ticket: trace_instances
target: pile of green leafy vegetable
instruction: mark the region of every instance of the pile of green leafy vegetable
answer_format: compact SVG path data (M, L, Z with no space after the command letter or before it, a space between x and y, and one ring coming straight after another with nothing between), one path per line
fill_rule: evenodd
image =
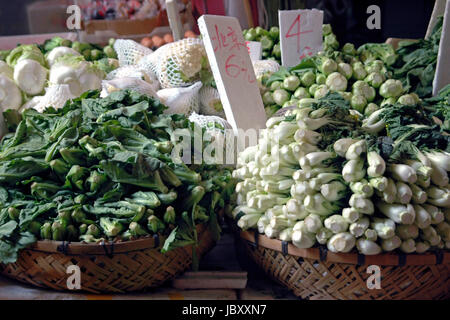
M123 241L158 234L167 237L162 250L167 251L180 246L192 245L194 254L198 242L195 224L207 223L217 239L220 231L216 214L225 204L233 190L234 184L229 170L212 165L188 165L176 162L171 153L177 141L173 132L177 129L186 129L190 132L194 132L194 125L184 115L168 115L162 114L166 107L156 100L133 91L116 91L106 98L100 99L98 91L88 91L79 98L70 101L61 109L48 108L45 112L39 113L32 109L25 110L19 118L15 131L4 136L0 144L0 263L16 262L18 250L40 239L90 242L111 241Z
M421 98L431 97L433 81L435 73L440 40L442 32L443 17L439 17L429 39L422 39L418 41L413 41L407 40L399 42L399 47L396 52L398 56L396 63L392 65L393 77L402 81L404 88L410 92L415 92Z

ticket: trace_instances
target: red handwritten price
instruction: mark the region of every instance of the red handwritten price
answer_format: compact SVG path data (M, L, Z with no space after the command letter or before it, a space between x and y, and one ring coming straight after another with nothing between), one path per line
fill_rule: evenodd
M249 72L248 68L243 67L243 65L246 65L244 61L234 54L231 54L227 59L225 63L225 70L227 75L233 78L237 78L242 75L249 83L254 83L256 80L254 74L250 73ZM251 71L253 72L253 68Z
M304 34L312 32L312 30L301 31L301 14L298 14L294 21L289 28L288 31L285 36L286 38L297 37L297 52L300 53L300 38L302 34ZM294 28L296 28L296 33L292 33Z
M236 49L239 51L240 47L248 48L247 47L245 43L239 43L238 38L234 29L230 27L227 28L227 32L226 33L220 32L218 26L216 25L214 26L215 32L215 36L210 39L215 42L214 48L214 52L216 52L224 48L229 48L230 51Z

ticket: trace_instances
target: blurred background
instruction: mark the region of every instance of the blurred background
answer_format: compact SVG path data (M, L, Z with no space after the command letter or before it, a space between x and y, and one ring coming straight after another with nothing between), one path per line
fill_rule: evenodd
M278 9L284 10L302 8L317 8L324 11L324 23L331 23L338 38L343 42L352 42L358 45L363 42L383 42L387 37L410 38L423 38L434 4L435 0L299 0L180 0L180 11L186 13L186 18L184 22L190 23L195 30L195 19L205 13L235 16L240 20L243 29L255 25L268 26L278 25ZM91 20L119 20L158 19L157 24L164 25L164 0L39 0L17 0L11 1L1 0L0 5L0 36L66 32L67 7L72 4L79 4L83 9L83 19L86 23ZM382 22L381 30L368 30L366 26L367 15L366 11L367 7L373 4L380 5ZM147 28L155 27L154 23Z

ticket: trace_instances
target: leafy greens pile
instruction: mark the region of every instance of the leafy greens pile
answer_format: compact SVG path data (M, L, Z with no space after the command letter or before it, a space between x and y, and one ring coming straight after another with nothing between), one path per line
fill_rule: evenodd
M79 98L69 101L62 109L56 110L50 107L42 113L29 109L13 118L19 119L15 132L5 135L0 144L0 263L16 262L18 250L41 239L91 242L108 241L123 241L153 234L168 236L163 247L163 253L179 246L192 245L194 255L197 244L196 224L207 223L217 238L220 231L216 214L218 209L224 206L234 187L230 171L210 165L188 166L182 163L175 163L171 156L176 141L174 133L175 129L186 129L193 133L194 125L183 115L162 115L166 107L157 100L127 90L113 92L109 97L100 100L98 91L88 91Z

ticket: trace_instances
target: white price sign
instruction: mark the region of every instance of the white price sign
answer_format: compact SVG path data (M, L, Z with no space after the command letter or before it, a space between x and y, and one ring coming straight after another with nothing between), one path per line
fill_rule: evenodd
M442 88L443 88L448 84L450 84L450 57L449 53L450 41L450 1L447 1L445 7L441 38L439 48L436 69L435 75L433 83L433 96L436 96Z
M261 60L262 54L262 47L260 42L256 41L246 41L246 43L250 57L251 61Z
M199 29L203 39L208 58L224 109L228 121L234 129L235 134L238 134L238 129L246 130L251 129L260 129L265 128L266 116L263 103L246 43L243 37L241 28L237 19L233 17L209 15L204 15L198 19Z
M281 43L282 65L287 67L291 67L299 64L301 60L322 50L322 36L323 12L316 9L310 10L280 10L279 13L280 39Z

